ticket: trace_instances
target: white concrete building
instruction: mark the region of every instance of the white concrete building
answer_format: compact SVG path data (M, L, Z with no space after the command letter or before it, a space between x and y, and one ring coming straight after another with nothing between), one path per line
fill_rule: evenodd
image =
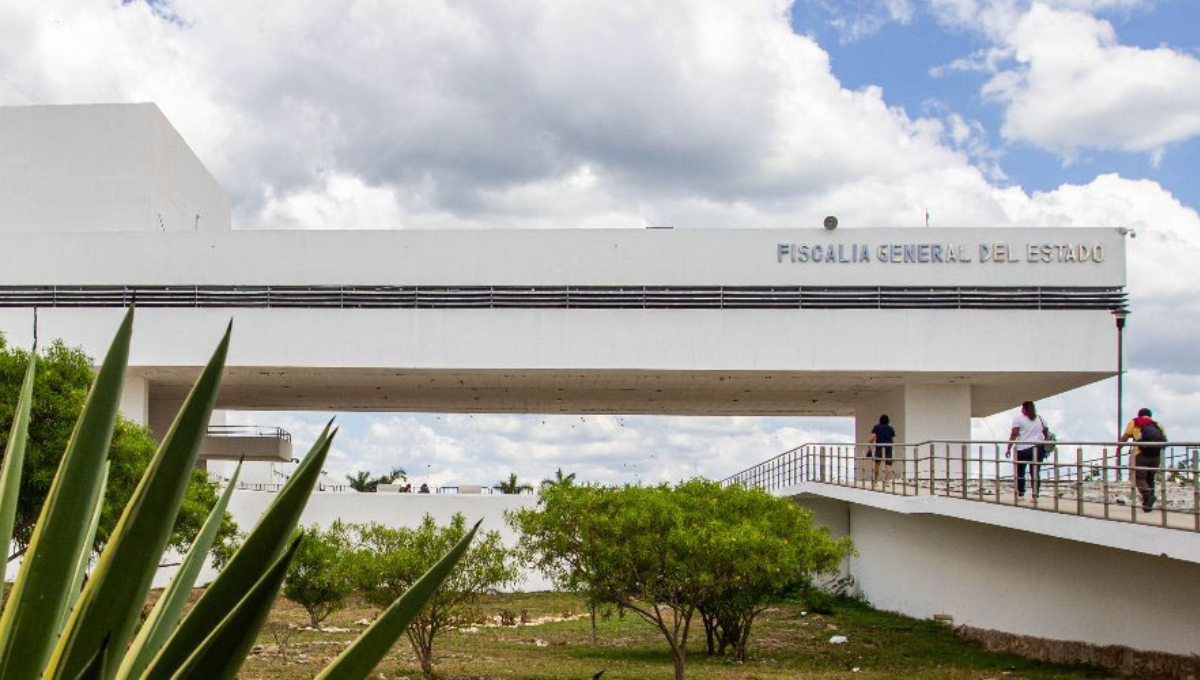
M970 439L970 420L1109 377L1116 371L1113 313L1126 303L1124 237L1114 229L879 229L798 225L793 229L649 230L469 231L345 231L254 232L231 229L228 199L153 105L0 108L0 237L0 330L15 345L58 336L97 355L105 349L126 305L139 306L123 411L161 434L231 318L235 332L217 408L369 411L854 416L860 442L881 413L888 413L903 442ZM1172 546L1170 559L1103 540L1106 530L1015 528L1025 510L1000 508L988 519L956 515L955 522L815 486L786 492L818 496L819 518L860 542L855 574L873 602L920 616L948 610L984 627L1181 652L1199 650L1181 637L1079 628L1077 619L1055 620L1029 597L1054 598L1054 588L1025 591L999 557L1036 550L1046 564L1102 561L1164 574L1162 583L1195 579L1200 559L1196 534L1137 526ZM969 573L1006 585L1001 605L969 588ZM208 443L207 455L233 455L247 449ZM1054 580L1071 599L1073 571ZM1195 615L1180 611L1168 618L1172 627ZM292 453L277 446L261 453L287 459ZM1137 608L1123 600L1118 608L1130 616Z

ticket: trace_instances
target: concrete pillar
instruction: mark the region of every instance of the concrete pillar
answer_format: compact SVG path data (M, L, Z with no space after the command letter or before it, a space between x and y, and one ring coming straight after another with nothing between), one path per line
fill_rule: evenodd
M168 431L182 405L182 400L151 395L147 409L148 414L147 422L156 441L161 442Z
M911 445L933 440L968 440L970 436L971 410L971 393L969 384L909 384L856 407L855 428L855 441L864 442L869 440L871 430L878 421L880 414L887 414L897 434L897 442ZM926 480L931 475L942 476L946 474L946 450L939 449L937 458L929 462L929 450L927 446L918 450L908 447L896 447L895 452L896 462L894 466L897 479L917 473ZM951 476L961 475L961 467L956 459L951 461L949 472ZM870 479L869 465L863 465L859 472L863 479ZM913 459L920 461L920 470L912 464Z
M120 398L119 411L122 415L141 425L147 425L149 421L149 382L146 378L136 375L126 375L123 390Z
M971 398L970 385L909 385L905 387L906 397L905 431L909 441L914 443L935 440L970 440ZM938 446L935 456L930 459L931 454L928 445L915 453L920 461L920 473L923 478L936 477L962 478L961 445Z

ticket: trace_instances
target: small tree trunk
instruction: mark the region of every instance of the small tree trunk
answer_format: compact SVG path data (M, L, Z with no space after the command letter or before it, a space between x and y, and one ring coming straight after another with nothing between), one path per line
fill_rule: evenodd
M596 647L598 644L597 628L596 617L596 604L590 605L591 630L592 646Z
M712 616L701 610L702 621L704 625L706 641L706 649L709 656L715 655L715 644L714 621Z
M734 655L734 660L745 663L747 659L747 647L753 619L753 615L750 615L744 622L741 628L740 633L735 644Z
M684 651L680 649L673 650L674 680L684 680L685 676L685 664Z

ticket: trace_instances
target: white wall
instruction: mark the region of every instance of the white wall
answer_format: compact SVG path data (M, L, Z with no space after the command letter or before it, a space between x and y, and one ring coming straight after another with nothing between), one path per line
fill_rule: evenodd
M1200 641L1195 634L1200 608L1200 565L1195 558L1200 536L1186 532L1064 516L1021 509L991 507L970 509L1002 513L1015 528L913 509L903 512L832 498L804 497L798 501L816 512L816 522L829 526L834 535L851 535L860 556L851 559L850 572L860 590L874 606L922 619L937 614L950 614L955 624L1051 639L1080 641L1097 645L1119 644L1139 649L1182 654L1200 653ZM1063 523L1074 523L1075 541L1056 534ZM949 499L935 499L938 506L969 504L988 505ZM913 506L929 499L888 499ZM1130 539L1127 550L1120 547L1122 535ZM1165 554L1155 554L1156 543Z
M538 497L530 495L460 495L377 493L313 493L299 522L304 526L319 525L325 529L338 519L348 523L367 523L374 522L397 527L417 527L428 512L439 525L448 524L455 513L463 513L469 525L482 518L481 532L498 531L505 546L514 547L518 539L518 534L510 529L504 519L504 513L536 505ZM228 509L243 531L249 531L278 494L252 491L235 491ZM513 589L528 592L552 589L552 584L538 572L524 571L520 581ZM215 572L208 570L201 578L205 583L215 577ZM165 580L168 576L160 573L159 580Z
M35 232L52 233L81 232L229 230L230 226L230 204L220 187L154 104L97 104L93 105L0 107L0 226L0 232ZM40 258L53 258L55 249L33 254Z
M0 284L120 284L421 285L626 285L703 286L707 285L926 286L1121 286L1125 284L1124 240L1115 229L1063 228L923 229L849 229L830 232L809 229L631 230L276 231L191 232L133 233L12 234L0 256ZM846 245L922 244L951 241L973 252L982 244L1004 241L1017 253L1039 243L1104 245L1104 261L1044 262L1021 259L1003 262L923 263L796 263L778 258L778 245L801 240ZM863 325L858 332L886 341L889 325Z
M139 309L130 366L203 366L231 318L235 324L228 365L251 366L354 368L389 367L489 369L494 368L566 368L692 370L739 370L843 372L840 380L856 379L867 373L885 373L890 384L902 384L910 372L932 372L931 381L956 372L1009 374L1003 347L1051 320L1071 342L1053 343L1028 358L1021 368L1030 373L1111 373L1116 342L1109 315L1083 312L944 310L639 310L483 309L479 310L191 309ZM118 309L47 308L38 311L41 338L61 337L99 354L106 349L125 311ZM880 354L873 339L855 331L865 324L896 320L886 355ZM29 343L32 325L23 318L0 328L13 343ZM924 397L906 396L910 409L928 403L940 409L936 389ZM0 325L9 316L0 309Z

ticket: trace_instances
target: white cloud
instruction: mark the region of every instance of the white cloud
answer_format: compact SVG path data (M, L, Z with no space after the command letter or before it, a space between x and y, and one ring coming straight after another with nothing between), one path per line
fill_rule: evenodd
M839 35L839 40L844 43L857 41L873 35L890 23L908 24L912 22L915 14L914 2L910 0L871 0L850 4L836 0L824 0L819 4L825 13L829 15L828 23Z
M1017 68L998 73L984 86L983 93L1008 105L1002 132L1006 138L1026 141L1069 157L1079 148L1115 149L1134 152L1153 152L1168 144L1200 135L1200 59L1164 46L1150 50L1120 45L1111 24L1082 13L1057 11L1036 4L1017 24L1006 39L1013 49Z
M1129 277L1135 312L1129 331L1131 361L1158 379L1190 361L1190 341L1200 330L1200 312L1189 293L1200 286L1200 218L1156 183L1113 176L1037 194L1002 184L996 153L980 123L938 106L921 118L889 104L879 87L846 90L832 73L828 55L813 39L793 33L784 0L669 0L641 3L568 3L546 0L481 3L352 1L340 5L189 0L166 3L13 0L0 5L0 104L156 101L233 197L238 227L329 228L747 226L815 225L835 213L848 225L922 225L927 209L935 226L1043 225L1134 226L1140 236L1129 248ZM1065 0L1034 5L1013 0L932 0L929 6L944 23L981 32L992 44L950 67L991 73L987 92L1007 107L1005 135L1066 153L1083 148L1117 148L1154 153L1196 132L1196 59L1169 49L1143 50L1119 45L1110 25L1085 13L1136 10L1133 0ZM327 467L332 479L361 468L381 472L397 463L431 484L492 483L512 472L533 482L561 468L596 481L679 479L696 474L723 476L804 441L847 436L848 425L774 419L406 416L376 416L344 429ZM1198 387L1185 375L1163 393L1171 411L1190 414ZM302 452L325 417L270 414L294 432ZM869 15L900 23L913 21L915 2L866 3ZM1151 380L1130 380L1139 399L1153 397Z
M272 187L265 188L266 201L260 217L263 225L272 228L301 229L320 229L356 227L365 229L398 228L404 224L394 190L390 188L367 186L359 177L345 174L329 174L321 178L320 184L296 192L280 199Z
M1070 162L1081 149L1116 150L1148 154L1153 165L1161 162L1165 147L1200 135L1200 59L1168 46L1146 49L1120 44L1113 25L1095 14L1107 11L1131 11L1149 3L1132 0L1061 0L1040 2L935 0L930 4L937 18L947 25L982 33L993 45L931 71L936 77L955 71L980 71L992 74L982 89L983 95L1005 106L1002 135L1006 140L1027 143L1052 151Z
M525 0L506 4L352 3L347 7L293 5L287 10L226 0L180 0L169 5L180 21L167 21L141 3L98 5L82 0L57 0L53 13L24 1L0 9L0 25L8 27L0 69L14 85L0 84L0 103L27 103L26 90L49 102L155 100L232 195L237 226L356 228L641 226L815 223L832 210L828 196L859 182L844 200L865 194L917 214L947 187L986 186L958 153L941 145L942 123L913 118L886 104L878 88L846 91L831 73L828 56L812 39L791 32L786 3L775 0L642 3L622 6ZM877 5L898 21L911 16L913 3L891 1ZM885 223L905 223L883 209L862 209L855 216ZM52 15L67 17L70 26L55 25Z

